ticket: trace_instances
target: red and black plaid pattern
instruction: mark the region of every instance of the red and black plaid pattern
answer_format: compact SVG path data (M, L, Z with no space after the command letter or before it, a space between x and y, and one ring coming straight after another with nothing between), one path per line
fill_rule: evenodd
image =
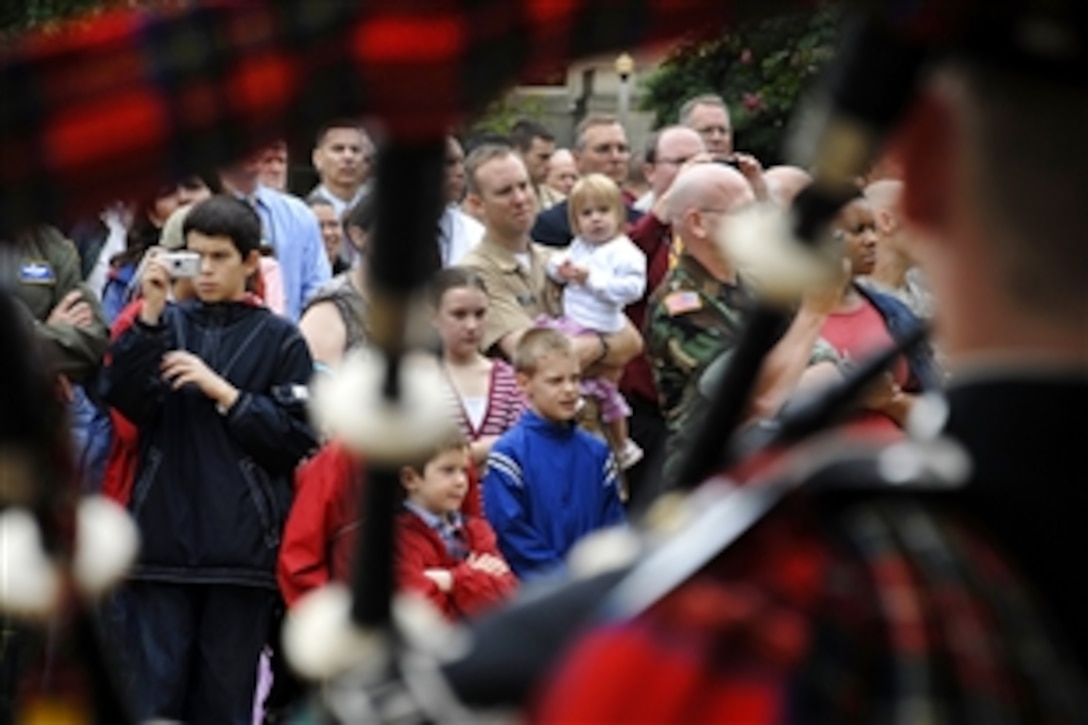
M218 166L280 136L300 137L335 116L380 116L394 140L434 139L478 110L522 75L584 55L718 28L735 13L766 14L770 6L804 5L800 1L712 0L415 0L411 2L270 0L263 2L207 2L160 16L125 10L75 24L62 33L30 38L3 58L0 77L0 224L9 228L28 222L55 219L74 208L93 209L112 199L144 194L167 180Z
M855 507L828 524L810 518L813 509L789 508L774 514L702 573L636 620L600 629L581 641L540 699L536 715L540 722L1074 722L1085 706L1065 660L1055 648L1022 584L992 551L959 522L903 500Z

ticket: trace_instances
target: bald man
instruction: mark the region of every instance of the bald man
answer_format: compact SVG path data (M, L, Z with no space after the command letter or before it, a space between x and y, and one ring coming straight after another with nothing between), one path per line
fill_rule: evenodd
M789 207L798 193L812 182L812 178L810 174L800 167L787 165L779 165L767 169L763 175L770 200L782 207Z
M931 318L933 311L933 301L923 274L917 266L911 250L911 242L908 229L902 222L899 207L903 191L903 182L891 179L872 182L865 189L865 195L872 205L876 220L878 237L875 267L871 275L861 280L862 284L894 296L905 304L918 316L925 319Z
M746 179L734 169L716 164L696 164L680 172L664 200L674 230L684 246L677 263L650 299L646 333L646 351L650 359L668 431L666 477L673 471L679 446L678 434L697 406L699 380L709 364L732 350L753 306L753 290L738 273L717 240L724 217L754 203L756 198ZM801 307L791 326L767 358L757 387L752 416L760 417L773 415L793 390L808 366L830 307L828 300L812 300Z

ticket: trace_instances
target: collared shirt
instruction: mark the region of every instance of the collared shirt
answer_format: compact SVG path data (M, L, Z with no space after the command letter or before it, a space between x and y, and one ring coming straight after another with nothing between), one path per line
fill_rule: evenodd
M251 199L261 219L264 241L272 247L281 268L283 279L285 316L294 321L298 320L305 303L331 276L331 269L325 252L317 219L310 209L301 200L259 184Z
M405 501L404 507L420 518L425 524L436 532L442 540L450 556L456 559L464 559L468 553L468 548L464 532L464 521L460 512L453 512L443 516L434 513L425 509L412 501Z
M564 201L566 198L562 193L544 184L534 185L534 190L536 195L539 207L539 211L543 211Z
M547 250L535 244L528 244L529 267L525 268L513 253L485 235L479 244L464 257L460 264L475 270L481 277L488 291L489 307L481 348L487 352L509 333L530 328L539 315L556 316L559 311L557 289L549 286L546 272Z
M324 199L332 206L337 216L342 218L345 212L353 207L361 201L366 195L368 191L367 185L363 184L356 191L350 200L345 201L333 193L323 184L319 184L307 195L306 199L311 199L317 197Z
M462 211L456 205L452 204L446 207L439 219L439 231L438 242L441 263L443 267L447 267L459 264L468 252L477 245L484 235L485 230L482 224Z

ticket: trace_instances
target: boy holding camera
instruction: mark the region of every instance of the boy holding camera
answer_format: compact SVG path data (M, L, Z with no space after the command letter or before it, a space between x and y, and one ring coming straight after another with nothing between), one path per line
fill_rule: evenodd
M242 202L220 195L196 205L185 219L183 231L188 250L199 255L199 273L192 279L196 298L177 304L167 302L170 274L159 254L151 257L141 281L143 304L136 322L111 345L103 387L104 398L139 428L140 455L129 507L142 532L141 556L121 597L127 665L136 718L204 722L243 723L250 721L259 659L276 599L275 562L283 525L292 497L291 475L298 461L316 446L316 436L307 421L305 402L312 361L306 345L293 323L272 313L246 291L247 280L258 269L261 226L256 214Z

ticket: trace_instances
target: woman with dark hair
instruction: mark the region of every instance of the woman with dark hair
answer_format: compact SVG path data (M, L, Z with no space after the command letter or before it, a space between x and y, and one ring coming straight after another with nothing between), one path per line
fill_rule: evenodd
M102 305L107 321L111 324L133 297L138 287L136 272L147 250L159 244L164 226L167 220L175 210L210 197L213 192L201 176L192 176L178 183L161 188L155 196L140 203L127 233L126 249L112 258L107 278L102 290Z
M843 207L832 223L832 233L843 245L844 256L849 269L844 278L837 306L829 315L821 331L821 337L833 346L845 362L860 361L875 351L887 347L921 323L905 305L895 298L858 285L855 278L870 274L876 263L877 230L875 217L869 201L860 195ZM872 432L897 435L904 426L918 392L940 386L941 377L930 348L923 345L910 354L899 359L879 385L869 396L853 424Z

